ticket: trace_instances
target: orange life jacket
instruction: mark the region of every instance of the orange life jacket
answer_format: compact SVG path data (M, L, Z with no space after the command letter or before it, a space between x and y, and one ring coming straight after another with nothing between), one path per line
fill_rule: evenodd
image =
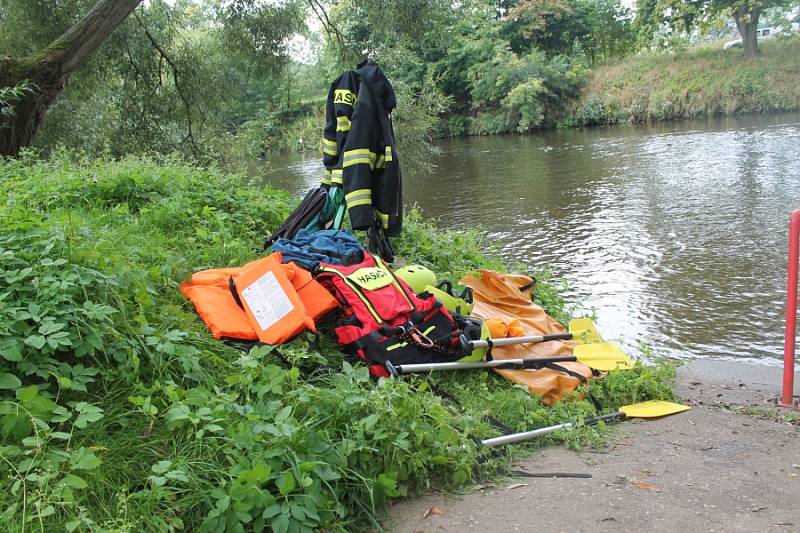
M331 294L312 278L310 273L293 263L281 264L281 254L276 253L236 268L211 269L195 273L190 280L181 285L182 293L192 301L198 313L215 338L225 340L261 341L270 344L280 344L286 342L306 329L315 330L315 323L336 307L337 303Z
M243 309L239 307L232 295L228 285L229 276L223 278L219 284L207 284L207 280L201 277L197 280L193 276L192 280L181 284L181 291L193 303L198 314L216 339L223 340L257 341L258 337Z

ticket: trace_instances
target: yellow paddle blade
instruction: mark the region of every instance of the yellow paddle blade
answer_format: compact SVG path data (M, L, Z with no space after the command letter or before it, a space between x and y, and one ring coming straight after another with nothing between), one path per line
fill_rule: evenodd
M575 347L573 353L578 361L594 369L602 371L608 371L618 369L628 369L633 368L633 363L629 357L624 353L620 347L615 344L609 343L600 343L598 344L580 344Z
M579 344L601 343L603 340L592 320L588 318L572 319L569 324L569 332L573 334L573 339Z
M654 400L640 403L623 406L618 409L628 417L647 418L655 418L682 412L690 409L690 407L670 402Z

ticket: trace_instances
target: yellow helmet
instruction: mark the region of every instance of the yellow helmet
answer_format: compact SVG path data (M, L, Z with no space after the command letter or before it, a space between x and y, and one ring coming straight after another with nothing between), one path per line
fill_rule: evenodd
M405 282L416 293L420 293L424 291L426 286L436 284L436 275L429 269L420 265L407 265L395 271L394 274Z

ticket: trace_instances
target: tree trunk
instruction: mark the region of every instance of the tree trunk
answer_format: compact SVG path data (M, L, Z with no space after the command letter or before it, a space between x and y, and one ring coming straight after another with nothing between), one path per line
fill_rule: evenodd
M16 156L23 147L30 145L49 108L63 91L69 77L86 57L96 50L103 42L138 5L143 0L100 0L91 10L60 37L43 50L27 58L16 60L6 56L0 57L0 87L12 87L26 80L34 89L14 104L15 115L0 122L0 156Z
M746 1L743 5L734 11L733 16L742 39L742 43L745 57L754 57L760 53L758 46L756 31L758 27L758 22L760 15L760 8L751 8Z

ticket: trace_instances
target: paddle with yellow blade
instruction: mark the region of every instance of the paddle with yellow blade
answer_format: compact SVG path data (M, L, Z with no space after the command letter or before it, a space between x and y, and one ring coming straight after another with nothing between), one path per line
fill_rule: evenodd
M543 342L555 340L573 340L579 344L602 343L603 340L591 319L584 318L570 320L568 333L563 333L537 336L517 337L498 339L489 339L489 329L484 325L482 331L482 340L469 341L465 338L462 342L462 351L471 354L460 361L479 361L485 358L489 347L519 344Z
M555 340L575 340L578 344L570 355L523 359L509 359L486 361L464 361L437 363L394 365L388 360L385 365L391 375L397 377L403 374L445 370L463 370L489 368L506 369L539 369L551 363L570 362L579 362L599 371L633 368L633 364L629 357L615 344L600 342L596 344L581 344L585 342L597 342L602 340L593 323L588 319L575 319L569 325L570 333L477 340L469 340L462 338L462 349L466 353L482 350L481 357L485 354L486 348L520 344L537 343Z
M582 421L569 422L525 432L518 433L482 440L481 444L491 447L514 443L526 440L559 430L568 429L595 424L601 421L623 420L627 418L657 418L689 410L690 407L670 402L654 400L645 402L623 406L616 412L588 418Z
M570 321L569 326L569 333L572 334L574 340L579 344L590 344L604 342L594 323L590 318L578 318Z

